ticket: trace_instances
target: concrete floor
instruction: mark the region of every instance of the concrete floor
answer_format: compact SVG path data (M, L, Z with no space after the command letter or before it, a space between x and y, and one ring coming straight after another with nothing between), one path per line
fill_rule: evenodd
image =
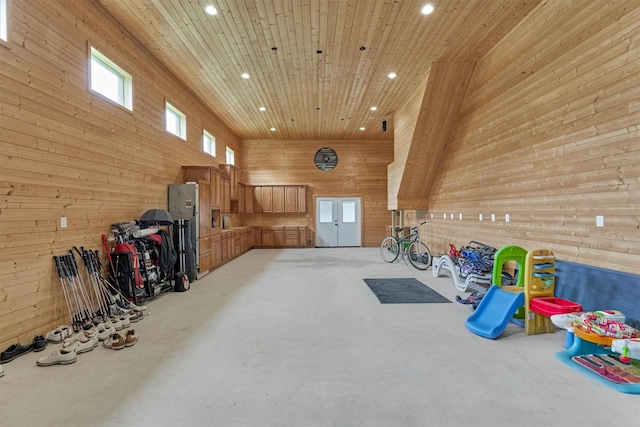
M42 353L29 353L3 366L7 374L0 381L0 426L298 426L601 426L640 426L640 397L619 393L565 366L554 357L564 346L564 332L525 337L523 329L511 324L503 336L495 341L473 335L463 326L472 309L462 304L381 304L361 279L383 277L415 277L455 302L456 290L450 278L434 278L431 271L421 272L401 262L392 265L382 262L377 248L253 250L198 280L187 293L167 294L148 304L151 314L134 326L141 338L135 346L118 351L98 347L67 366L35 367L36 359L58 347L51 345Z

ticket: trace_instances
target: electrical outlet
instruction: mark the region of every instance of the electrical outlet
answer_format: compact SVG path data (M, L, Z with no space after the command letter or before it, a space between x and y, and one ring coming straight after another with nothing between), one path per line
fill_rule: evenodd
M62 228L66 228L67 226L67 218L63 216L63 217L60 218L60 227Z
M452 212L450 215L450 219L453 220L454 219L454 215Z
M601 215L597 216L596 217L596 226L599 227L604 227L604 216L599 216Z
M462 220L462 213L459 213L459 220Z
M495 222L496 217L495 214L491 214L491 221L494 222Z
M479 221L482 221L483 219L483 215L481 214L479 214Z
M443 219L445 219L446 221L447 217L446 213L445 212L443 215Z
M505 216L505 222L508 222L506 223L510 222L510 216L511 215L507 214Z

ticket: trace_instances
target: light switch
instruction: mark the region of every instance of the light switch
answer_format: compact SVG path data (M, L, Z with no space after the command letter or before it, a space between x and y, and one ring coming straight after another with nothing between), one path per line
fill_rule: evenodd
M495 217L496 219L495 214L491 214L491 221L494 222L495 222Z
M505 222L507 222L507 224L510 220L510 216L511 215L507 214L505 216Z
M60 218L60 227L62 228L66 228L67 226L67 218L63 216L63 217Z
M596 216L596 226L599 227L604 227L604 216Z

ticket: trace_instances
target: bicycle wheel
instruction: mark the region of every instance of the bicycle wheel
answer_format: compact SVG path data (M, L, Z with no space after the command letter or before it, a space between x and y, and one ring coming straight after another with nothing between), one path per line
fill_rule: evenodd
M381 255L384 261L390 263L394 262L398 258L399 254L399 248L397 240L392 236L387 236L382 242L380 247Z
M412 242L407 249L407 253L409 261L413 267L419 270L424 270L428 269L431 264L431 255L429 250L427 246L422 242L417 240Z

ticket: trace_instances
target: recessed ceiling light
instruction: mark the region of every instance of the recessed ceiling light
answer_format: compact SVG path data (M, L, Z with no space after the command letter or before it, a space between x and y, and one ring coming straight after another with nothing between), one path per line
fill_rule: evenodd
M216 7L212 5L209 5L205 7L205 12L210 15L217 15L218 13L218 11Z
M388 78L393 79L395 79L397 76L397 74L393 72L392 72L388 74Z
M433 5L429 4L427 4L423 6L421 10L421 14L425 15L429 15L434 12L435 9Z
M366 130L365 129L365 127L360 127L359 129L362 131Z
M276 129L275 127L271 127L273 128L269 128L271 129L269 130L273 132L277 130Z
M376 111L377 109L377 107L375 106L373 106L371 107L370 108L371 111Z
M258 108L260 109L258 110L262 111L266 111L266 107L262 106Z
M249 79L250 77L251 76L247 73L243 73L242 75L241 73L241 77L245 79Z

